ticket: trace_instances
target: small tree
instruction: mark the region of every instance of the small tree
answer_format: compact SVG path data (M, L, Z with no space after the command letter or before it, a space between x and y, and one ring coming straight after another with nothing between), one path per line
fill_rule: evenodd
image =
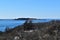
M33 29L34 25L33 26L32 20L26 20L26 22L24 24L24 30L28 30Z

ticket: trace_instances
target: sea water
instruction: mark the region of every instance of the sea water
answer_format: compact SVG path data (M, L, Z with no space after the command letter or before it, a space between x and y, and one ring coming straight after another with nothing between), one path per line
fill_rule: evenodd
M19 25L21 25L26 21L24 20L15 20L3 19L4 20L0 20L0 31L3 31L7 28L5 27L13 28Z

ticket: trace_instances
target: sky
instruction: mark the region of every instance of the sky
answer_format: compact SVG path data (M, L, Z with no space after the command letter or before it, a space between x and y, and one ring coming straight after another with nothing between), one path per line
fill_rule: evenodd
M8 19L21 18L35 18L48 19L60 19L60 0L0 0L0 19Z

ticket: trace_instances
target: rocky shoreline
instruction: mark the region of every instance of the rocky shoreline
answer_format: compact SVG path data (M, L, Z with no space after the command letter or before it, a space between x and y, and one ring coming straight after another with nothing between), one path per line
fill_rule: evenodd
M53 20L49 22L41 23L32 23L32 21L31 20L27 20L23 25L20 25L12 29L8 29L7 31L7 28L5 32L0 32L0 40L60 40L60 20ZM29 21L29 22L28 23L28 21Z

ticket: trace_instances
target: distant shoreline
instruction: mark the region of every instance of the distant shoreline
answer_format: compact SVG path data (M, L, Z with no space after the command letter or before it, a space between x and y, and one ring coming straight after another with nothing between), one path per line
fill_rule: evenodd
M18 18L13 20L29 20L29 19L33 20L37 20L37 18Z

